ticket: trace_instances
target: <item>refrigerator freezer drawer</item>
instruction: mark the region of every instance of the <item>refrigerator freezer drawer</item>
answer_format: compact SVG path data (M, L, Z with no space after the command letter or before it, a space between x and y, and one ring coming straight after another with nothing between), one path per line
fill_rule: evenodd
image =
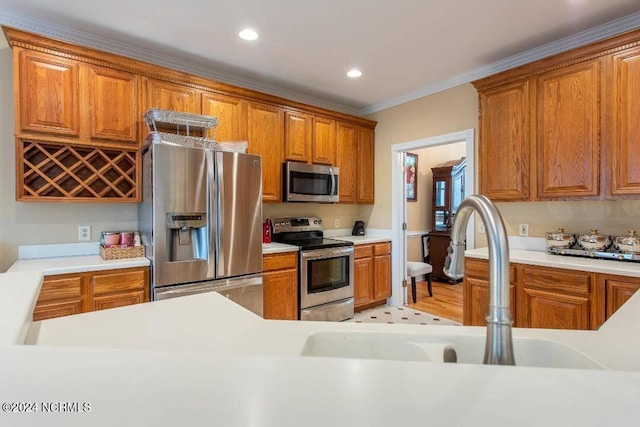
M208 292L217 292L258 315L263 317L263 291L262 274L220 280L194 283L162 287L154 289L154 301L162 300Z

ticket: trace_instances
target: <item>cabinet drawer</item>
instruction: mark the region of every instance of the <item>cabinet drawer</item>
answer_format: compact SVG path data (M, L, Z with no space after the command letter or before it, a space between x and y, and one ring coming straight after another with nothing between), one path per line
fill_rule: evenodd
M372 257L374 253L374 249L373 245L356 245L354 249L354 258L357 259L367 257Z
M487 260L473 259L465 259L465 276L488 280L489 276L489 268ZM516 268L514 264L510 264L509 269L510 281L513 285L516 277Z
M386 255L391 253L391 242L382 242L384 243L379 243L375 244L374 248L374 252L376 256L382 255Z
M568 293L588 297L590 296L592 280L592 274L581 271L557 269L555 268L548 268L522 265L522 280L525 288L529 289L535 288L550 292Z
M270 271L288 269L293 269L297 268L297 262L298 252L289 252L291 253L277 254L267 254L263 255L263 271Z
M91 284L94 296L95 295L134 290L144 290L146 285L145 278L145 270L134 270L124 270L124 271L96 274L92 277Z
M82 295L82 276L66 277L51 276L45 278L38 299L38 304L46 303L51 301L64 300L80 300Z

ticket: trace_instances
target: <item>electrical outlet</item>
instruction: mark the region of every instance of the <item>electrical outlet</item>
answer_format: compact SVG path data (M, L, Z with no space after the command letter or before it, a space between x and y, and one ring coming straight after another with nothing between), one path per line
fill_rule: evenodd
M519 224L518 234L522 237L528 237L529 235L529 224Z
M334 222L334 228L337 228L335 229L339 228L339 219L335 219Z
M478 233L480 234L484 234L486 233L484 224L481 220L479 223L478 221Z
M81 241L90 241L91 239L91 226L89 225L82 225L78 226L78 240Z

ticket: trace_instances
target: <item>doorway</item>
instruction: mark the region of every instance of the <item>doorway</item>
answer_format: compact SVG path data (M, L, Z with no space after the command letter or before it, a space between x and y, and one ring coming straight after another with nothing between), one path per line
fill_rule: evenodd
M392 296L388 303L393 306L403 306L407 301L407 289L402 286L406 273L407 249L407 234L402 225L406 222L406 198L404 166L404 154L410 151L462 142L466 142L466 150L467 166L465 176L467 191L467 196L475 193L475 134L474 129L468 129L463 131L391 145L392 197L392 210L391 214L392 226ZM474 235L474 216L472 216L467 227L467 248L475 248Z

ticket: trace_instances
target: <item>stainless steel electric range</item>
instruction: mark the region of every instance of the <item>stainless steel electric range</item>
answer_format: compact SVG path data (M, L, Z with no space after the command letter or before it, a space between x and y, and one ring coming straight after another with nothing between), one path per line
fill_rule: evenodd
M324 238L322 219L315 217L305 217L301 218L278 218L272 219L273 228L272 241L299 246L299 271L298 275L299 291L299 320L310 320L341 321L352 318L354 314L354 252L353 243L339 240Z

